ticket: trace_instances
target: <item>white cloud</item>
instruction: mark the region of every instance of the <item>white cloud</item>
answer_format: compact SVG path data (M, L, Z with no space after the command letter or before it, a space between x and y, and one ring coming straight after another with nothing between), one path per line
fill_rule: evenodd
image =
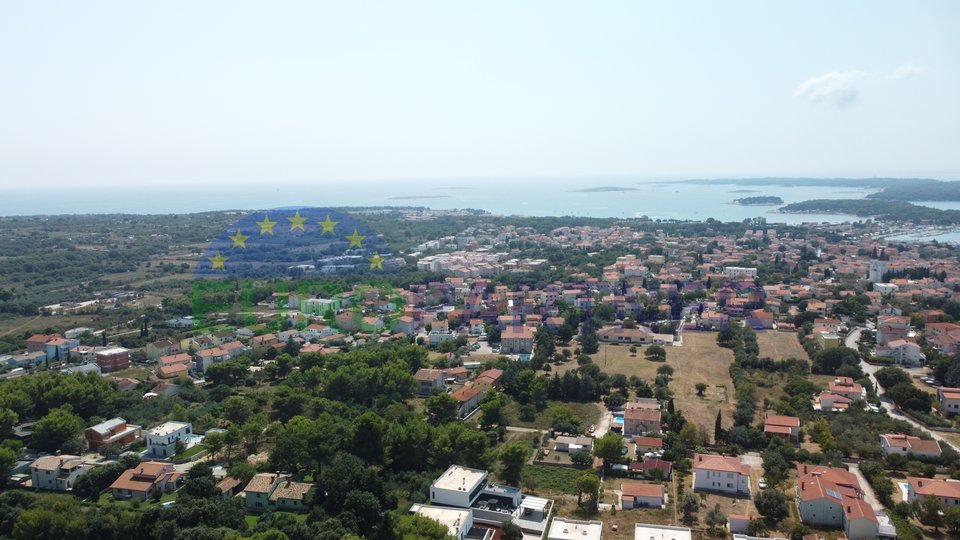
M867 78L867 73L857 70L836 71L836 70L809 79L799 86L794 93L794 97L807 99L814 103L824 103L839 107L844 107L855 104L859 99L861 83Z
M912 62L908 62L896 68L893 72L889 74L887 78L892 81L899 81L907 79L925 72L925 68L919 66Z

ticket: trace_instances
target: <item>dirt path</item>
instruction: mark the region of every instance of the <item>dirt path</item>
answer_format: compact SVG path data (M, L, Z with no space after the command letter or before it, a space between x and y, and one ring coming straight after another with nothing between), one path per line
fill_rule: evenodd
M32 319L21 324L16 327L6 331L2 334L3 336L11 334L33 323L42 317L37 316Z

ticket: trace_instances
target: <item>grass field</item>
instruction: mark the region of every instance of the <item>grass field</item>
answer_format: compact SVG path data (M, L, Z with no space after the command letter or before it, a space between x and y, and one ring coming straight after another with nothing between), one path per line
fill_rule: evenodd
M596 423L600 415L600 404L594 403L549 401L546 409L539 411L533 421L524 421L519 419L519 406L515 401L511 401L506 409L506 414L508 425L512 426L545 430L549 430L552 425L552 416L551 409L556 406L567 407L579 421L581 426L585 429L591 425Z
M800 344L797 334L792 332L783 332L769 330L756 332L760 352L759 357L767 357L777 360L781 360L789 358L797 358L810 361L806 352Z
M733 361L733 352L716 345L716 333L687 332L683 336L683 345L679 347L667 347L667 365L673 366L674 372L670 388L673 392L675 407L682 411L687 420L706 427L708 433L712 433L717 410L722 410L725 418L730 418L735 404L733 383L729 375L729 368ZM601 344L599 353L592 355L594 362L609 374L621 373L627 376L636 375L651 382L656 376L657 368L662 364L644 359L644 347L639 347L636 356L631 356L628 346ZM706 383L708 387L703 398L697 396L695 385L700 382ZM571 362L555 368L561 371L578 367Z
M576 479L583 474L592 474L591 471L558 466L542 465L524 465L521 482L524 488L538 495L576 495Z

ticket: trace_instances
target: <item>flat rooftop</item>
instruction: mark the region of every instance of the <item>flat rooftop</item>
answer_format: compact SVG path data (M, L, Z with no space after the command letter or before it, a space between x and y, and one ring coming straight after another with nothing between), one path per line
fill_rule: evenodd
M691 528L656 525L651 524L635 523L635 540L692 540Z
M446 527L451 536L459 537L459 533L470 517L470 511L439 507L421 505L416 504L411 507L410 511L421 516L434 520Z
M452 491L465 491L469 492L486 479L488 472L483 470L473 469L457 465L452 465L434 482L433 486L437 488Z
M166 422L150 430L148 434L160 436L163 436L171 434L185 427L187 427L191 424L180 422L174 422Z
M547 537L551 539L562 540L600 540L602 532L602 522L594 520L588 521L584 521L562 518L557 518L553 519Z

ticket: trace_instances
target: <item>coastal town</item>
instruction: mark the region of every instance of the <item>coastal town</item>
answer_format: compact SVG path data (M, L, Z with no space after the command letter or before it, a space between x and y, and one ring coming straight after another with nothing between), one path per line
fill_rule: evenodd
M398 510L438 524L441 537L551 539L582 538L910 538L957 530L960 505L960 301L960 267L951 246L885 241L860 224L784 228L758 223L735 234L646 231L620 225L560 227L544 232L517 226L472 225L454 235L426 240L404 253L409 265L436 279L395 288L359 284L335 294L271 293L249 307L245 324L186 315L137 321L138 341L125 347L108 328L74 327L24 333L23 349L0 356L1 398L7 490L68 493L102 513L119 506L138 512L155 505L173 512L178 501L202 496L240 502L235 511L255 525L265 515L309 515L374 503L374 523L388 512L370 486L363 504L331 484L348 452L354 477L394 470L418 453L421 465L402 465L435 477L427 487L410 492ZM378 413L377 399L406 410L401 430L418 422L434 431L421 449L402 449L405 433L396 433ZM532 248L580 253L589 272L571 272L562 280L543 283L523 278L557 268L554 259L530 256ZM100 395L104 403L85 405L46 386L59 384ZM331 415L332 403L362 408ZM462 447L438 454L440 439ZM368 535L378 526L370 522L353 532ZM330 429L334 439L310 443Z

